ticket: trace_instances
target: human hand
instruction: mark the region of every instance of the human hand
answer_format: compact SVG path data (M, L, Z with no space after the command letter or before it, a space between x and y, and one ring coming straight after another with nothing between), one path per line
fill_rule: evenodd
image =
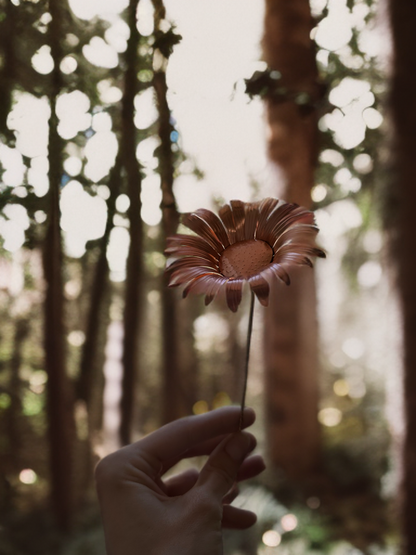
M108 555L223 555L222 527L243 529L252 526L256 520L255 514L229 505L238 493L236 482L258 475L265 467L263 460L259 455L246 458L256 445L255 437L246 432L238 431L240 412L239 407L226 407L201 415L184 418L170 423L142 439L102 459L96 469L97 490L101 508ZM180 460L199 455L210 455L201 472L191 469L163 481L162 476ZM250 409L245 409L242 428L246 428L255 421L255 413Z

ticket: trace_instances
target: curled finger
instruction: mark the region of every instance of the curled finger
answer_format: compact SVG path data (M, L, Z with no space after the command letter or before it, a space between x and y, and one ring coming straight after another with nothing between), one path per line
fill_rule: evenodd
M231 505L224 505L223 510L222 524L223 528L234 529L239 529L241 530L246 529L252 526L256 523L257 519L256 514L250 511L238 508Z
M237 477L238 482L250 479L258 475L265 470L266 466L263 457L260 455L255 455L245 459L238 472Z
M191 468L179 474L170 477L164 480L164 490L169 497L172 497L182 495L189 491L196 483L199 475L198 469Z

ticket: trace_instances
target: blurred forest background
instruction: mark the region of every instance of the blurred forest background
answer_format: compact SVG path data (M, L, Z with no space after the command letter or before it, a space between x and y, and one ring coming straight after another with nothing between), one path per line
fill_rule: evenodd
M276 285L269 308L256 310L247 402L259 413L255 431L269 467L261 478L244 486L238 502L258 512L258 524L247 533L226 533L228 555L319 554L342 555L416 553L416 395L415 325L414 152L416 143L415 56L416 6L404 0L266 0L265 4L247 1L79 0L0 0L0 555L93 555L105 552L92 475L98 458L175 418L240 401L248 306L232 314L218 301L207 309L200 298L185 299L165 286L164 238L180 229L180 212L206 207L213 209L234 197L246 201L273 195L314 209L328 259L295 274L290 288Z

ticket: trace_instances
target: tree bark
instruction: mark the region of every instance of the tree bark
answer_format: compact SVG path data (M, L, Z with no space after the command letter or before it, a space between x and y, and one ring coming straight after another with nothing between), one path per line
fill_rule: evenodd
M183 372L180 365L178 347L179 339L177 302L175 292L168 288L168 277L164 274L161 293L162 321L162 422L164 424L185 415L186 411L182 397L181 381L183 377ZM154 73L153 83L159 115L158 121L159 125L158 134L160 139L159 160L159 170L161 181L162 199L161 203L162 217L162 234L164 246L166 243L166 238L176 233L179 220L179 216L173 191L174 175L175 168L172 147L171 135L174 130L171 121L171 114L167 100L167 87L165 67L167 63L166 57L161 68ZM161 0L154 1L155 15L155 30L159 30L159 24L166 16L165 6Z
M123 368L121 408L120 439L123 445L131 443L132 423L136 386L139 367L139 352L138 348L139 330L142 311L140 296L142 287L143 259L143 225L141 217L141 171L136 155L136 129L134 123L134 98L138 91L137 76L139 60L138 51L140 37L137 27L136 13L139 0L130 0L128 8L128 23L130 30L130 35L125 57L126 65L122 103L122 135L121 146L123 157L123 164L127 178L127 194L131 203L127 213L130 229L130 243L127 261L125 292L124 329L122 364Z
M285 290L279 283L272 288L270 307L265 312L265 333L264 337L267 426L270 454L273 463L283 469L288 476L295 478L305 477L317 466L319 458L320 435L317 418L318 402L318 381L316 303L314 276L307 268L291 271L292 284ZM269 68L281 74L279 85L282 92L279 97L269 95L267 101L269 132L269 156L276 165L280 175L276 188L277 195L287 201L310 207L311 203L310 191L313 183L317 154L318 133L316 112L313 107L320 95L313 43L309 37L313 24L308 0L295 0L289 3L283 0L266 0L265 33L263 42L264 58Z
M416 529L414 525L416 521L416 342L416 276L414 228L416 199L415 171L416 117L416 104L414 96L416 81L416 51L414 45L414 31L416 24L416 4L402 0L390 0L389 5L393 44L392 74L390 104L394 127L394 181L391 185L389 214L394 220L392 253L397 265L399 294L401 298L402 305L404 336L404 401L406 425L403 456L404 471L403 486L403 505L402 510L405 551L408 555L416 553Z
M66 371L63 282L62 269L62 247L59 198L63 166L62 160L63 142L58 132L58 119L56 113L56 100L62 89L61 73L59 67L62 57L60 42L62 35L61 23L62 19L61 6L56 2L51 2L49 7L52 18L49 28L49 37L51 52L55 66L51 76L51 87L50 102L51 114L49 122L49 181L48 204L48 221L43 253L44 276L46 281L45 302L45 363L48 376L47 399L47 407L50 449L52 500L55 515L61 528L66 529L71 524L73 500L72 495L72 464L74 432L75 428L71 387Z

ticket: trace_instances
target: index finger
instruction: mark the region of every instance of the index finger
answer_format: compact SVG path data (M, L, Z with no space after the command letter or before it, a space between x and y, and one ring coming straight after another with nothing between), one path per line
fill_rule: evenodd
M146 453L146 461L158 472L164 462L170 459L180 458L186 451L205 441L238 431L241 409L237 407L224 407L201 415L186 417L168 424L129 447L138 455ZM244 410L242 429L249 426L255 421L255 413L250 407Z

